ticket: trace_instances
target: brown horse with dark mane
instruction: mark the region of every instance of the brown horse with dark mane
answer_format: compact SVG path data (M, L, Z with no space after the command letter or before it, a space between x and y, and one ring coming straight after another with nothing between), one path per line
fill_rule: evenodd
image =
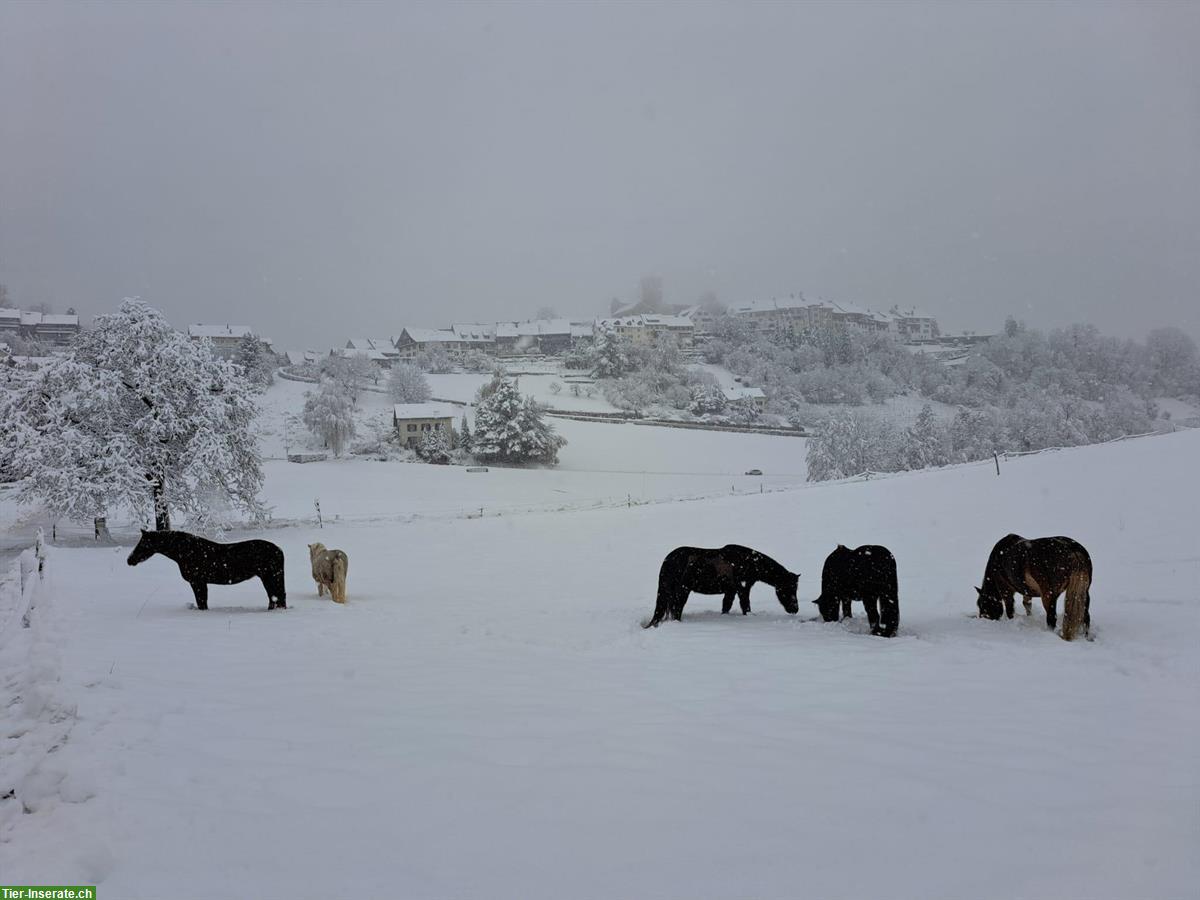
M797 594L799 576L764 554L741 545L727 545L718 549L678 547L666 556L660 568L656 608L653 616L643 627L655 627L668 616L678 621L691 592L706 594L723 594L722 614L731 612L734 595L738 596L743 616L750 612L750 590L755 583L761 581L775 588L778 600L788 614L796 614L799 608Z
M997 620L1005 612L1010 620L1014 614L1014 593L1022 594L1026 615L1031 615L1031 598L1038 595L1042 599L1048 627L1055 629L1057 597L1065 591L1066 595L1061 635L1064 640L1073 640L1081 626L1086 636L1090 627L1090 586L1092 579L1092 562L1086 549L1074 539L1062 536L1028 539L1010 533L996 544L988 559L982 586L977 588L979 617Z

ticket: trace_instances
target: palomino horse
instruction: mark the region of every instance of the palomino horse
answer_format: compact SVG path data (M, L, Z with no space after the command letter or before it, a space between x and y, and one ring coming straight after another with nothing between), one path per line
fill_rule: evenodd
M207 610L207 588L208 584L229 585L259 577L268 595L268 609L287 608L284 578L284 554L278 546L265 540L254 540L225 544L217 543L189 533L177 531L143 531L139 541L127 559L129 566L135 566L156 554L161 554L177 563L182 577L193 588L197 610Z
M978 610L981 618L999 619L1003 611L1011 619L1014 614L1014 593L1022 594L1026 615L1031 614L1031 596L1042 597L1048 628L1055 629L1057 596L1066 591L1061 637L1065 640L1073 640L1079 628L1087 635L1090 627L1090 586L1092 579L1092 562L1086 549L1075 540L1062 536L1028 539L1010 533L996 544L988 559L982 585L976 589Z
M318 596L323 596L324 589L328 588L333 601L344 604L346 600L346 578L348 570L348 557L342 550L327 550L322 543L308 544L312 568L312 576L318 587Z
M845 618L851 618L851 602L856 599L863 602L873 636L894 637L898 627L898 585L895 558L887 548L876 545L864 545L852 550L841 544L827 558L823 567L821 595L815 600L824 621L829 622L837 621L840 606Z
M750 613L750 589L756 582L761 581L774 587L780 603L790 615L798 612L797 588L799 575L792 573L765 554L740 545L727 545L719 549L680 547L670 552L665 558L660 569L656 607L653 616L643 627L656 626L667 616L679 621L690 593L723 594L722 614L731 612L734 595L738 596L743 615Z

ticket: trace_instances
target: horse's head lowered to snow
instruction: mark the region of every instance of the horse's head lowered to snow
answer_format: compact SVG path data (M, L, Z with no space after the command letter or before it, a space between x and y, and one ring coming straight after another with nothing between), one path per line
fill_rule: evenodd
M976 586L978 614L980 618L998 620L1004 615L1004 604L1002 598L991 590L986 590Z
M777 598L787 613L795 615L800 610L797 596L799 573L789 573L776 587Z
M155 555L158 551L158 545L156 540L157 532L143 530L139 541L127 559L128 565L135 566Z

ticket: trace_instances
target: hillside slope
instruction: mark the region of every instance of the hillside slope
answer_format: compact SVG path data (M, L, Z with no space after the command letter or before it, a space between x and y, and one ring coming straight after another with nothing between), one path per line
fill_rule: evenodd
M100 882L105 896L420 897L1173 897L1190 895L1200 874L1200 710L1198 482L1200 431L1020 459L995 471L976 466L748 497L486 519L272 531L288 553L289 611L269 614L258 584L211 590L209 614L186 610L189 592L168 560L127 568L124 551L57 550L51 560L42 623L58 652L33 678L76 711L68 738L21 783L33 813L0 816L0 870L8 883ZM1094 556L1093 642L1062 643L1037 616L993 623L974 619L973 591L993 542L1008 531L1076 536ZM767 587L755 588L753 616L719 616L719 597L692 597L682 622L643 632L662 555L678 544L715 545L734 541L757 547L801 573L801 615L786 616ZM823 556L836 544L886 543L899 559L902 633L892 641L869 637L860 609L851 623L819 624L812 613ZM342 609L315 597L303 545L317 539L350 552L349 604Z

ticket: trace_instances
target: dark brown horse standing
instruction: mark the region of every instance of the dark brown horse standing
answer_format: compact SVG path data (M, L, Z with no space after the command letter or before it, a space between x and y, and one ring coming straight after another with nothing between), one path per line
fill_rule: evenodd
M1057 619L1056 606L1058 596L1066 591L1061 637L1072 641L1081 626L1086 636L1090 628L1090 587L1093 572L1091 559L1086 549L1074 539L1062 536L1027 539L1011 533L997 543L989 556L982 585L977 588L977 604L980 618L999 619L1003 611L1011 619L1014 614L1014 593L1022 594L1026 614L1031 615L1031 597L1038 596L1042 599L1048 627L1054 630Z
M822 593L815 601L825 622L836 622L840 608L845 618L851 618L851 601L858 600L864 604L872 634L887 637L895 637L899 619L898 584L895 558L887 548L879 545L863 545L852 550L840 544L825 560L822 575Z
M657 626L667 616L679 621L690 593L723 594L722 614L731 612L734 595L738 596L743 615L750 613L750 590L755 583L761 581L774 587L780 603L788 614L798 613L797 589L799 574L794 574L766 555L746 547L732 544L718 549L678 547L666 556L660 568L657 599L654 615L643 627Z
M225 544L217 543L189 533L177 531L143 531L140 540L126 560L130 566L135 566L156 554L161 554L177 563L182 577L193 588L197 610L207 610L207 588L208 584L229 585L259 577L268 595L268 609L286 608L283 551L276 545L266 540L254 540Z

